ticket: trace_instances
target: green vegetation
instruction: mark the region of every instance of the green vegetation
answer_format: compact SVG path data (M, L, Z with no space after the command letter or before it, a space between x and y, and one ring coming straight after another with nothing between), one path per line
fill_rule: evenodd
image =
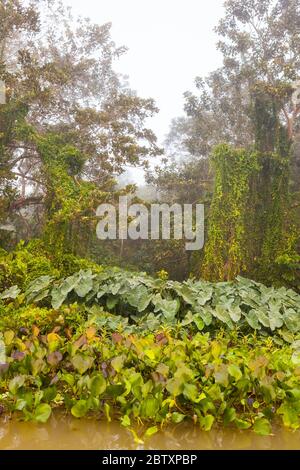
M191 323L196 324L199 331L216 331L220 328L230 331L236 329L246 334L255 330L267 337L275 331L277 344L283 344L279 337L290 343L294 340L293 334L300 332L300 295L284 288L274 289L241 277L231 282L212 283L204 281L189 280L182 283L159 278L155 279L143 273L136 273L122 270L118 268L106 268L98 266L98 273L93 273L92 269L79 271L64 279L56 280L51 275L43 275L30 282L24 292L16 285L9 287L0 294L0 299L6 302L15 299L20 306L33 304L47 308L58 309L64 304L78 303L87 306L97 305L114 314L134 319L144 316L149 320L151 316L155 324L165 322L166 325L173 325L181 319L187 324ZM16 307L10 305L9 312L3 311L4 326L16 316L10 311Z
M299 389L300 385L300 296L291 290L269 288L240 277L234 282L216 284L191 280L181 283L160 278L154 279L143 273L133 273L116 268L98 267L98 272L83 270L56 282L50 275L44 275L30 282L24 293L16 286L11 286L0 294L0 325L7 354L6 362L1 365L1 404L6 411L18 412L25 418L45 423L55 408L64 408L78 418L91 414L121 420L122 425L130 427L141 421L146 427L146 435L156 432L159 426L170 422L177 423L187 419L207 431L214 425L236 426L241 429L251 428L260 435L272 433L272 424L281 421L292 430L300 427Z
M45 423L55 409L62 409L76 417L91 416L118 420L131 430L137 442L136 423L143 423L147 437L166 424L188 421L208 431L214 426L233 426L267 436L278 422L293 430L300 428L300 133L300 71L299 2L280 0L226 0L223 18L216 30L220 37L218 47L224 57L223 65L204 79L196 78L196 94L185 93L185 116L174 121L164 150L158 147L154 133L145 126L158 110L153 100L139 98L112 66L125 49L113 43L109 24L100 26L83 19L73 20L59 0L0 1L0 80L6 83L6 97L0 111L0 412ZM202 252L185 252L185 240L98 240L96 236L97 208L102 202L117 206L120 195L129 195L132 202L205 203L205 246ZM135 185L120 186L118 178L129 167L149 168L147 179L158 192L152 200L142 201ZM148 164L152 158L164 154L157 169Z

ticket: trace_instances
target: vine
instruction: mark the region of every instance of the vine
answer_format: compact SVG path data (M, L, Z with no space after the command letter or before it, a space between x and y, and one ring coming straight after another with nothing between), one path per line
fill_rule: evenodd
M290 89L286 86L272 87L258 84L253 91L253 120L255 131L255 151L247 151L243 149L234 149L226 145L219 145L213 153L212 162L215 172L215 185L209 217L208 239L201 268L201 276L210 280L230 280L241 272L268 283L284 283L285 279L280 271L281 264L288 262L291 267L296 242L295 229L289 218L289 207L290 155L291 143L286 129L282 126L279 116L283 101L287 99ZM290 278L292 275L290 271L285 276ZM293 258L299 267L299 259Z
M215 172L215 185L213 198L211 206L209 219L208 240L205 250L204 261L202 267L201 274L205 279L218 280L231 279L247 268L246 263L245 242L247 235L245 227L247 203L249 194L250 179L254 172L259 170L257 153L239 149L235 150L226 144L222 144L215 148L212 158L212 162Z

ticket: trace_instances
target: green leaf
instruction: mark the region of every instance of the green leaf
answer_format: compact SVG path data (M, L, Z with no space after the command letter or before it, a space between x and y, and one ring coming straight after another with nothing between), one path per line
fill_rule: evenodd
M283 316L283 320L287 328L293 333L297 333L300 329L300 317L299 312L293 309L286 309L284 314Z
M48 403L55 399L55 398L57 394L57 390L56 386L49 386L43 390L43 400Z
M213 319L212 312L211 314L212 309L204 308L199 308L201 309L196 309L196 313L200 313L199 314L203 321L206 326L209 326L212 322L212 317Z
M90 368L91 368L94 360L91 356L84 356L77 354L72 358L71 362L76 370L82 375L83 374Z
M79 418L85 416L88 411L88 405L86 400L80 399L82 400L77 401L75 405L71 408L71 412L74 417Z
M193 402L197 402L198 396L199 398L199 393L197 388L196 385L187 383L184 385L183 394L188 400L189 400Z
M36 408L34 412L34 419L38 422L42 423L46 423L48 420L52 412L51 408L49 404L43 403L44 404L39 404Z
M254 423L253 428L254 432L259 435L263 436L267 436L271 434L272 430L271 426L269 422L266 418L257 418Z
M7 289L0 294L0 299L4 300L7 299L14 299L18 296L21 291L18 287L18 286L15 285Z
M163 315L167 320L174 320L178 311L180 307L180 302L178 298L174 300L172 300L162 299L161 295L157 294L152 300L153 305L154 304L155 308L155 312L161 312Z
M49 293L49 289L48 288L50 284L53 279L53 277L47 275L45 276L41 276L31 282L28 287L25 293L28 302L32 301L37 302L41 300L46 297Z
M97 397L105 392L106 388L106 381L102 374L99 374L91 378L90 382L90 386L89 386L91 393L92 396Z
M3 334L5 345L8 346L11 344L15 336L15 335L14 331L10 330L8 330L3 333Z
M284 424L284 426L294 429L298 429L299 427L299 421L298 412L295 408L293 403L285 402L281 404L277 411L277 414L282 415L282 419Z
M246 320L250 326L254 329L258 329L257 330L261 329L257 315L255 310L251 309L250 312L245 315Z
M212 311L213 315L217 318L222 322L229 326L231 329L233 325L232 324L231 318L227 310L221 305L217 305Z
M54 309L58 309L63 303L67 297L67 294L62 293L60 288L58 287L54 287L51 292L51 304Z
M111 362L112 367L114 368L116 372L120 372L122 369L124 364L125 358L124 354L119 356L115 357Z
M270 305L269 319L270 323L270 328L273 332L276 328L280 328L283 324L283 319L282 315L281 315L278 307L275 308L275 306Z
M126 296L126 300L129 304L130 305L138 310L138 312L142 312L147 308L151 301L152 297L152 296L148 289L143 285L135 287L128 292Z
M238 323L241 318L242 312L239 306L231 306L228 308L228 312L230 317L233 322Z
M82 298L84 297L92 290L93 286L93 279L94 277L91 270L87 271L82 271L78 274L80 275L78 282L75 284L74 289L77 295Z
M202 331L205 325L204 321L203 320L200 315L201 314L195 314L193 320L196 325L198 330L201 331Z
M30 282L27 289L25 293L27 297L27 294L36 293L40 292L47 288L53 279L53 277L48 275L44 275L37 278Z
M201 288L198 293L196 303L200 306L204 306L210 301L213 294L213 290L211 287L207 286L203 283Z
M15 410L22 411L27 405L27 403L25 399L18 399L16 402L15 406Z
M294 365L299 366L300 364L300 351L296 351L292 354L291 359L291 361Z
M121 419L121 425L125 427L129 427L131 425L131 421L128 415L124 415Z
M142 402L140 410L141 416L144 418L154 418L158 412L159 410L159 404L158 400L154 397L148 397Z
M183 392L184 382L182 379L178 378L172 378L168 380L166 386L167 391L173 396L177 396L181 394Z
M240 380L242 377L242 373L240 369L237 365L233 364L230 364L228 367L228 371L230 375L236 379L236 381Z
M232 407L230 408L226 408L225 410L223 420L224 418L224 425L226 426L230 423L234 421L236 418L236 412L234 408Z
M187 313L181 322L182 327L183 326L187 326L187 325L192 323L194 320L194 316L191 311L188 311Z
M245 420L240 419L236 418L235 421L234 421L236 425L239 429L244 429L242 430L249 429L251 427L251 423Z
M73 375L68 373L64 373L63 375L62 373L61 380L62 380L66 382L71 386L73 386L75 381L75 379Z
M176 292L178 294L183 298L186 303L192 305L195 303L196 299L196 295L192 290L191 288L184 284L183 285L179 283L177 283L175 289L174 289Z
M261 324L267 328L270 328L270 320L268 315L268 311L266 309L266 311L262 309L255 309L255 312L258 319Z
M10 392L14 395L16 395L17 392L19 388L20 388L24 385L25 381L25 376L19 375L18 375L11 379L8 386Z
M220 364L216 369L214 373L215 380L216 384L220 384L226 387L228 386L228 369L226 365L224 364Z
M153 435L158 432L158 428L157 426L153 426L153 427L148 428L144 435L145 437L149 437Z
M181 422L185 419L185 415L178 412L173 412L172 415L171 420L172 418L172 422L177 424Z
M215 419L213 415L208 414L203 417L201 416L200 415L199 420L201 429L202 429L205 431L210 431L215 420Z
M286 391L287 395L292 397L293 398L297 400L300 400L300 389L298 388L294 388Z

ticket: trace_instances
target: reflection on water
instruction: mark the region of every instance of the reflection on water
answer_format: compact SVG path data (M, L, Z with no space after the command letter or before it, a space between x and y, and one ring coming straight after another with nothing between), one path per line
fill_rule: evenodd
M250 431L241 431L230 429L225 429L214 430L208 433L200 431L197 426L182 423L176 426L166 428L150 438L145 439L144 445L136 444L131 433L116 422L110 423L100 421L84 419L79 420L58 414L51 418L48 423L44 425L5 419L0 420L0 449L80 449L84 450L141 449L182 450L195 449L203 450L220 449L300 449L300 432L292 432L282 429L277 429L273 436L261 437Z

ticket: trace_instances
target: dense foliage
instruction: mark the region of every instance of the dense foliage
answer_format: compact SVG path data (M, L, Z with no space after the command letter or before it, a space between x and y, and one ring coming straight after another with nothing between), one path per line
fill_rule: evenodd
M140 421L146 426L145 435L150 435L158 430L158 426L169 422L178 423L187 418L208 432L214 424L233 425L241 429L251 428L260 435L271 434L272 424L281 419L286 426L296 430L300 425L299 393L300 337L300 296L291 290L268 288L260 284L241 278L229 283L212 283L189 280L183 283L167 280L163 274L157 280L142 273L127 272L119 269L98 267L98 271L82 270L62 280L54 280L53 276L43 275L29 282L24 293L16 286L11 286L1 293L0 316L1 342L7 355L5 362L1 364L1 390L0 397L2 410L22 413L23 418L45 423L55 408L65 408L78 418L89 414L120 419L122 424L130 428Z
M239 277L233 282L212 283L203 281L189 280L182 283L161 278L153 278L143 273L136 273L122 270L118 268L106 268L98 267L98 273L93 273L92 269L79 271L64 279L56 280L50 275L41 276L30 282L24 292L15 285L3 291L0 296L4 302L15 299L22 304L28 305L32 303L49 308L58 309L65 303L69 304L75 302L89 306L98 305L116 314L135 319L146 315L148 320L152 318L155 325L158 321L173 324L180 319L187 323L194 323L200 331L215 331L221 328L228 330L238 329L246 334L254 329L266 336L274 332L288 342L293 342L293 334L300 332L300 295L291 290L269 288L261 284ZM275 341L282 343L278 336Z
M45 422L55 408L65 407L77 418L91 413L111 419L119 418L124 426L129 427L139 421L144 423L148 428L146 435L156 432L158 426L169 422L178 423L187 418L207 431L215 424L232 425L242 429L253 428L255 432L263 435L271 433L271 423L281 419L286 426L296 430L299 426L299 341L295 341L291 346L277 347L270 338L260 339L254 334L241 337L236 331L226 335L221 330L213 337L208 333L200 333L197 326L189 321L168 325L143 319L130 326L126 319L106 314L101 307L88 308L74 304L56 310L34 307L27 307L18 312L17 321L10 315L10 320L2 330L8 356L7 364L1 364L1 402L5 410L22 413L24 418Z
M199 253L186 252L183 240L122 240L102 241L96 240L97 206L104 202L117 206L120 195L129 195L131 202L141 202L134 185L118 186L116 179L129 166L147 168L151 157L162 155L154 134L146 125L148 118L158 111L152 99L140 99L113 67L114 62L126 49L116 46L110 37L110 24L100 26L79 18L75 22L59 0L0 0L0 80L6 84L5 101L0 108L0 413L12 413L24 419L45 423L55 409L61 409L78 418L88 415L120 420L140 443L135 424L142 424L144 436L150 436L165 424L189 421L208 431L214 426L234 426L268 436L277 422L293 430L300 428L300 244L299 161L300 92L299 3L295 0L226 0L224 17L217 27L224 64L205 79L196 79L197 94L185 93L185 116L175 120L166 144L167 157L156 170L148 173L148 181L156 186L160 202L205 203L205 248Z

